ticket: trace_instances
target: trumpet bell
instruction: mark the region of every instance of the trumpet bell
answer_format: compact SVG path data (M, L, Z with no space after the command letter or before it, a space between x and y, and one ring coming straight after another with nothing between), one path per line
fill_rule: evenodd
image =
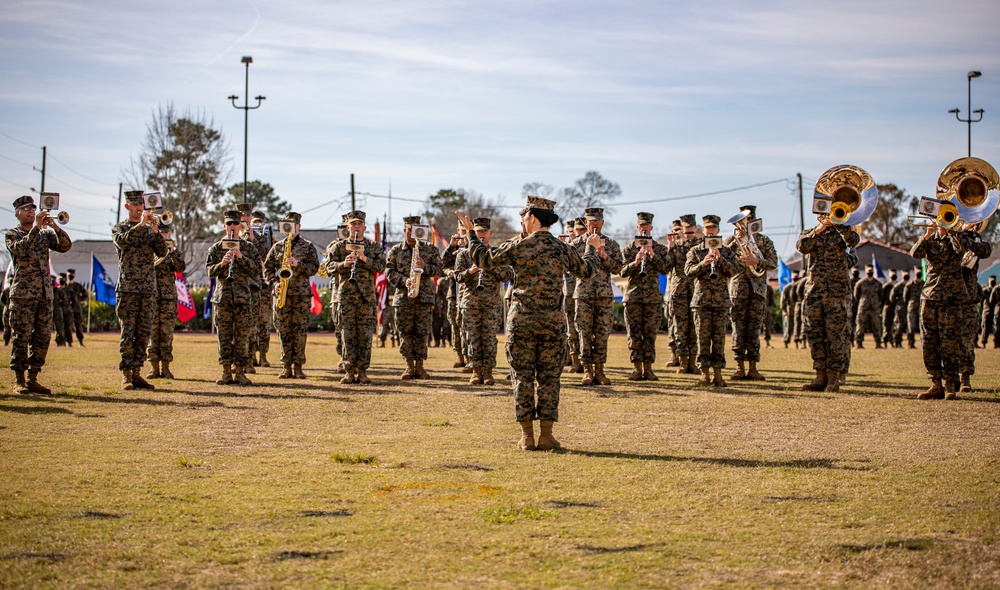
M978 223L987 219L995 212L1000 201L1000 176L992 165L978 158L968 157L956 160L947 166L940 174L937 185L937 195L940 200L947 201L955 207L959 219L965 223Z
M171 211L164 211L160 216L160 225L169 225L173 222L174 215Z
M70 216L68 212L64 211L60 211L57 215L56 220L61 225L65 225L70 221Z
M851 165L838 165L826 171L815 184L814 197L832 200L830 220L836 224L850 226L857 226L867 220L878 206L878 190L872 177L862 168Z

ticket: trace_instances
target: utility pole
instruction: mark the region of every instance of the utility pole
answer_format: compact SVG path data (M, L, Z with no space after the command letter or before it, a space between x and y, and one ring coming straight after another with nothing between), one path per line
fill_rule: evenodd
M39 194L45 192L46 159L47 151L46 146L42 146L43 157L42 158L42 165L41 169L33 167L34 170L41 173L41 182Z
M355 189L355 184L354 175L352 172L350 176L351 206L351 211L356 210Z
M120 216L121 218L122 206L123 183L119 183L118 203L116 219L116 224L121 222Z
M804 227L803 188L803 179L801 173L797 173L798 185L798 193L800 209L800 233L804 231Z
M244 170L243 193L243 202L247 203L247 172L248 150L248 116L249 110L253 110L259 108L262 102L266 97L258 95L255 99L257 102L256 106L249 106L249 84L248 80L249 74L249 65L253 61L251 56L243 56L240 62L246 65L244 106L238 106L235 101L239 98L236 94L228 97L232 102L234 108L241 109L245 111L244 154Z

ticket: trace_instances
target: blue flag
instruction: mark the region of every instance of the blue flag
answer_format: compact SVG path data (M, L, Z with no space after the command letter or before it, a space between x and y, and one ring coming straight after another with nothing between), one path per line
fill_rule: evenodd
M212 278L210 282L209 288L204 301L204 307L203 318L207 319L211 317L212 309L212 300L216 286L216 279Z
M779 292L783 291L784 287L791 283L793 279L792 272L785 262L783 260L779 260L778 267L778 272Z
M91 282L94 292L96 300L111 306L115 306L117 302L115 284L107 274L104 267L92 253L92 273Z
M886 282L886 277L884 273L880 267L875 256L874 251L872 254L872 266L874 270L874 275L876 279L882 282Z

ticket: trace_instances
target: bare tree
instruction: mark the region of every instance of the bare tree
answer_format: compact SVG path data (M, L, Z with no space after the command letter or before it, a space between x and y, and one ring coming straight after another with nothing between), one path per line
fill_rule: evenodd
M457 218L453 211L458 210L471 218L482 217L490 217L493 235L502 240L506 239L516 232L509 218L504 212L504 197L491 199L474 190L458 188L460 189L442 189L428 198L428 206L423 214L427 222L436 225L443 238L447 241L457 230Z
M563 220L582 216L585 208L602 207L608 213L614 212L614 208L609 203L620 196L622 192L618 184L606 179L598 171L588 171L583 178L577 180L573 187L562 188L557 199L556 211Z
M918 230L909 225L905 215L912 214L915 209L915 197L907 195L906 191L893 184L879 184L878 188L879 192L879 202L876 209L864 225L864 236L880 242L908 249L918 236Z
M221 225L212 213L221 202L231 172L228 143L219 131L214 128L214 121L201 114L186 112L180 117L171 103L157 107L146 129L146 136L138 155L132 157L128 168L122 170L123 183L136 190L148 187L162 193L164 208L175 215L171 226L174 240L187 257L192 256L190 245L193 241L210 237L214 226Z

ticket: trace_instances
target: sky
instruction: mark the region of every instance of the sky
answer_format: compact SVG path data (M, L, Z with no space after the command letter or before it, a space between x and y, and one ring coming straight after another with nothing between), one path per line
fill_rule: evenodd
M685 213L733 216L741 205L754 203L781 256L792 256L799 223L796 173L804 178L807 227L816 221L808 211L814 182L827 168L847 163L865 168L878 183L893 183L914 195L932 195L938 174L950 162L967 154L967 126L946 111L958 107L967 118L968 70L984 73L972 82L972 109L985 109L983 121L972 125L972 153L1000 167L1000 4L994 0L822 2L808 0L747 2L443 0L345 2L321 0L251 1L0 1L0 215L8 215L10 201L40 186L41 146L47 146L46 190L59 192L72 217L68 231L75 240L107 238L116 219L118 187L156 109L166 103L209 120L225 134L231 150L229 183L243 181L244 111L233 108L228 95L244 97L245 55L254 57L249 70L250 96L266 95L262 107L249 113L248 177L269 183L304 216L303 228L331 227L349 207L350 174L370 219L388 216L396 227L403 216L422 212L421 202L441 188L463 188L503 202L513 216L523 203L522 186L531 181L565 188L593 169L623 189L606 223L623 234L639 210L653 212L657 229Z

